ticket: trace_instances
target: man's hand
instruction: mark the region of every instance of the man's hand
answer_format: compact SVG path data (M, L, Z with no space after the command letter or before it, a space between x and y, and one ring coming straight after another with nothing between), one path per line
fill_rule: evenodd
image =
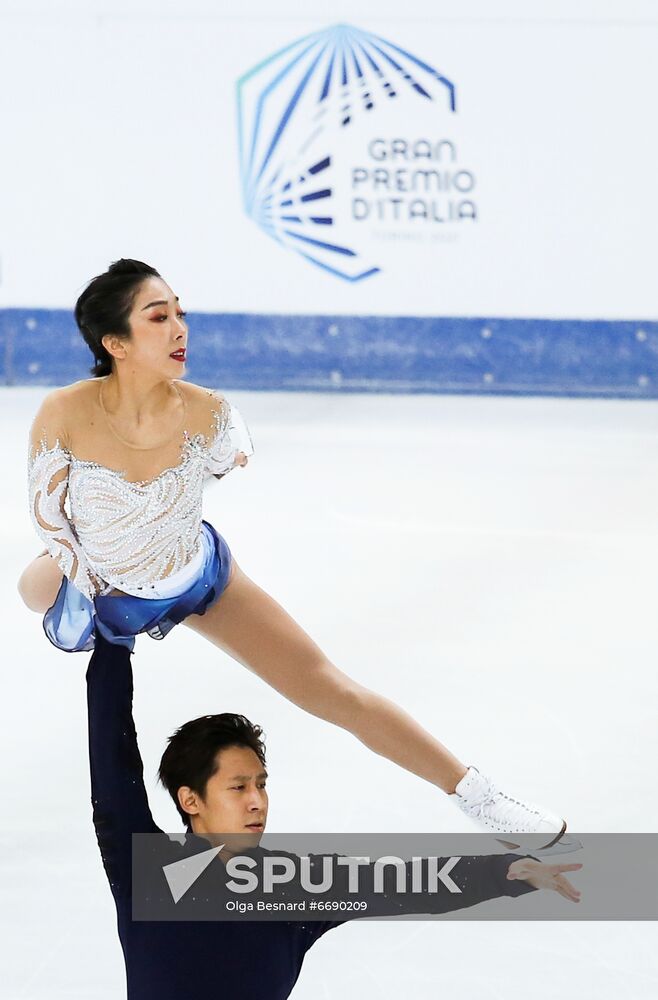
M557 892L566 898L574 902L580 902L581 893L562 874L567 871L575 871L581 869L584 865L575 863L569 864L544 864L531 858L522 858L511 864L508 870L507 878L524 880L537 889L549 889Z

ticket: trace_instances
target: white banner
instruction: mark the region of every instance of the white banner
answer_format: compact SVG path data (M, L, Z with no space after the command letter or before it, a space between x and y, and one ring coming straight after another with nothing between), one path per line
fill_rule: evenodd
M653 242L658 213L658 142L653 121L658 72L655 56L658 26L639 17L637 7L615 3L587 5L587 17L549 3L500 5L493 17L487 4L471 4L461 18L447 2L405 4L405 18L374 2L359 4L347 23L332 20L323 5L309 3L298 9L245 6L132 4L124 10L100 5L6 5L0 14L4 149L1 195L0 306L70 307L85 282L121 255L142 258L163 272L187 308L206 311L372 315L551 317L629 319L656 314Z

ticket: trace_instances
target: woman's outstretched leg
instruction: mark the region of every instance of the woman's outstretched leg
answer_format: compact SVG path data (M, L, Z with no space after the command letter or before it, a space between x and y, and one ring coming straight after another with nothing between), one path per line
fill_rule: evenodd
M219 601L202 616L192 615L185 622L256 673L286 697L308 712L349 730L370 748L451 793L467 769L452 754L395 704L358 684L333 665L313 641L282 607L245 575L234 561L231 581ZM19 580L18 588L26 606L43 614L54 603L63 575L54 560L45 551L29 564Z
M252 670L290 700L312 714L345 728L373 750L446 791L464 812L490 831L515 833L541 833L552 853L577 849L579 842L562 837L567 825L553 813L503 793L474 767L467 768L395 703L363 687L339 670L283 608L244 574L234 561L231 581L220 598L203 616L191 615L184 622ZM63 577L54 560L44 552L27 567L19 582L19 592L30 609L44 613L54 601Z
M203 616L191 615L184 622L251 670L291 701L308 712L348 730L372 750L452 794L467 769L453 754L394 703L357 683L335 666L309 636L277 602L244 574L234 561L232 577L220 599Z
M452 796L456 804L484 828L499 832L541 834L541 846L534 840L534 848L554 853L578 849L580 843L563 838L567 824L552 812L507 795L474 767L467 768L452 753L393 702L357 683L336 667L308 635L277 602L251 580L233 560L232 576L221 597L203 616L190 615L184 623L214 643L304 710L348 730L372 750L439 787Z

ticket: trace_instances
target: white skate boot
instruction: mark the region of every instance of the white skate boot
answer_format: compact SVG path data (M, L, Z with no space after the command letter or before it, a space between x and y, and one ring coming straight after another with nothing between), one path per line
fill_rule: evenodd
M495 838L509 850L528 850L533 854L548 855L573 852L582 848L582 842L566 834L566 822L550 811L541 807L512 797L501 791L474 767L470 767L457 786L455 792L449 796L463 812L474 820L484 829L491 832L509 834L509 839Z

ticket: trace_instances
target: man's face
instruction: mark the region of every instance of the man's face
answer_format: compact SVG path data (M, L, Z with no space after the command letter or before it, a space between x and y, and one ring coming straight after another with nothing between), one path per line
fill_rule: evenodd
M178 797L182 807L190 814L193 832L199 836L210 834L233 834L246 835L246 844L257 844L265 828L268 810L268 796L266 788L267 773L255 752L248 747L234 746L220 750L217 756L218 768L207 783L203 798L187 786L178 789Z

